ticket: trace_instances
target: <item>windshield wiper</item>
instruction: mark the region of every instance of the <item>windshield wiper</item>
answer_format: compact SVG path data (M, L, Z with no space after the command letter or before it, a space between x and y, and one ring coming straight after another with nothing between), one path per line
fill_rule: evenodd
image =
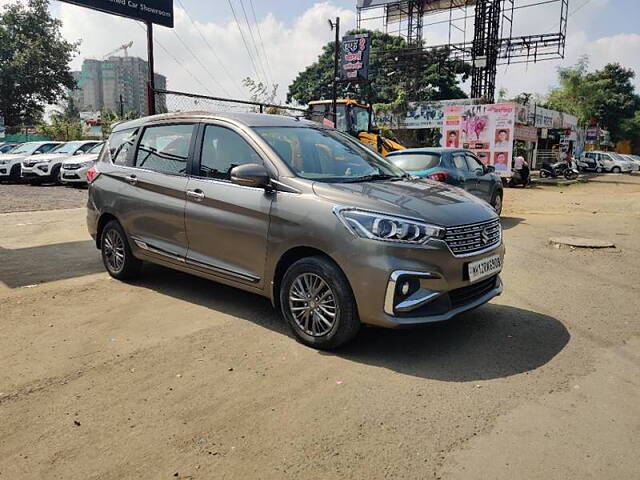
M355 178L353 179L346 180L347 183L351 183L362 182L382 180L401 179L401 177L394 175L384 174L376 173L378 174L373 174Z

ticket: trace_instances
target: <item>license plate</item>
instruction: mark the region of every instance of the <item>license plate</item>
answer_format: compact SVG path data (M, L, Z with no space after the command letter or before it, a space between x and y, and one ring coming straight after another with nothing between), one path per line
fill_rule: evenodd
M490 276L500 272L502 268L502 260L499 254L469 263L468 268L469 280L473 282L482 278Z

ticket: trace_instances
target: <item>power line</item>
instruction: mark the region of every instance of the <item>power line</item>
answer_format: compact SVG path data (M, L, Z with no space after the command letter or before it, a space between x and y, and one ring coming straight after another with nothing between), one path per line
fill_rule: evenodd
M216 51L204 35L201 30L196 23L189 14L183 4L181 0L178 0L178 3L185 13L202 39L208 47L213 55L216 59L222 69L230 81L243 96L245 95L241 90L238 85L237 81L233 79L229 71L224 63L217 54Z
M239 0L243 13L246 25L250 35L251 41L254 47L256 53L256 57L259 66L262 70L265 80L269 81L270 80L268 75L261 60L261 55L257 45L257 43L253 34L253 30L250 25L244 4L243 0Z
M154 38L154 43L156 44L171 58L185 71L210 94L213 95L211 91L197 76L193 74L193 72L184 65L156 38ZM136 23L142 30L146 32L145 28L141 24L137 22Z
M225 95L230 96L228 92L224 87L215 77L188 45L180 36L174 28L172 31L185 48L194 58L200 65L213 81L213 82L217 84Z
M256 64L246 41L245 37L237 18L235 11L231 2L231 0L227 0L239 31L244 45L252 65L254 72L256 76L256 79L260 80L260 75L257 68L256 69Z
M252 12L253 18L258 32L259 38L266 62L268 70L270 74L273 85L273 72L270 65L269 59L263 40L257 19L253 3L253 0L250 0L250 5Z

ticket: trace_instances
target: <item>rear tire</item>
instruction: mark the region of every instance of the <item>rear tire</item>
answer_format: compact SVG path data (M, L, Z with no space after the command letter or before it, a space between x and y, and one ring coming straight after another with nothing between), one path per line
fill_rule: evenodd
M297 340L308 346L319 349L334 349L346 343L355 337L361 326L353 293L345 276L335 263L320 256L302 258L289 267L283 278L280 290L280 302L282 313Z
M108 273L113 277L120 280L126 280L136 277L139 273L143 263L132 255L126 234L119 222L112 220L105 225L102 231L100 239L100 245L103 263Z
M546 178L550 176L549 172L545 170L540 170L540 172L539 174L541 178Z

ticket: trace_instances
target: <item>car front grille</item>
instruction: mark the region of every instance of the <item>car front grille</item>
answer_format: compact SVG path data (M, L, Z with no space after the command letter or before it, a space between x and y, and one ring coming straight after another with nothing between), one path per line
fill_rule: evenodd
M453 290L449 292L449 295L452 306L454 308L468 304L483 296L496 287L497 276L493 276L489 278L470 285Z
M445 241L454 255L469 255L487 249L500 243L501 239L501 227L499 218L491 221L476 224L466 225L446 228L446 232Z
M61 167L65 170L78 170L81 166L77 164L65 164Z

